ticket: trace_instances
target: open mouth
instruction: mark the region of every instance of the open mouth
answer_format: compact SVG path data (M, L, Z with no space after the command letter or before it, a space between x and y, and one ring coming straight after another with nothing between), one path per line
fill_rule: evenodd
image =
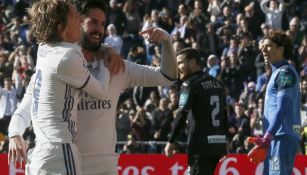
M97 34L91 34L90 36L91 40L95 41L96 42L100 42L101 40L101 35Z

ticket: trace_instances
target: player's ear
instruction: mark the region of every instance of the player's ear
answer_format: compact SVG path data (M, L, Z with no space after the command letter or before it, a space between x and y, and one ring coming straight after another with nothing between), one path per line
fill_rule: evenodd
M189 62L192 67L196 67L199 66L196 60L197 59L190 59Z

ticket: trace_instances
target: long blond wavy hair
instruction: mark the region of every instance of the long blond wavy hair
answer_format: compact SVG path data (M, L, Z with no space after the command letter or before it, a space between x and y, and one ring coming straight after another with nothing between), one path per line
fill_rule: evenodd
M28 13L30 18L28 22L30 26L30 30L35 38L36 38L38 42L48 44L56 43L61 41L60 33L59 29L64 29L67 23L68 17L70 10L69 5L70 7L71 3L69 0L41 0L34 3L33 3L31 7L28 9Z

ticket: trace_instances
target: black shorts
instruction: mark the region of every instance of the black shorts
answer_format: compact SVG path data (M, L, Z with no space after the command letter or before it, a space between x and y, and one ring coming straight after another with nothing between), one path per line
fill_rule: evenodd
M216 156L208 156L192 155L190 156L189 157L190 175L213 175L216 167L221 157L220 155Z

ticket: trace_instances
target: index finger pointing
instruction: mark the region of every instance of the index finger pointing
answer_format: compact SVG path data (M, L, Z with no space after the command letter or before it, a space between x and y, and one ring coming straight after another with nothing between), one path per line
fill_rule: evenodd
M149 28L140 32L139 31L139 35L148 34L146 33L151 33L153 31L154 27L150 27L152 28Z

